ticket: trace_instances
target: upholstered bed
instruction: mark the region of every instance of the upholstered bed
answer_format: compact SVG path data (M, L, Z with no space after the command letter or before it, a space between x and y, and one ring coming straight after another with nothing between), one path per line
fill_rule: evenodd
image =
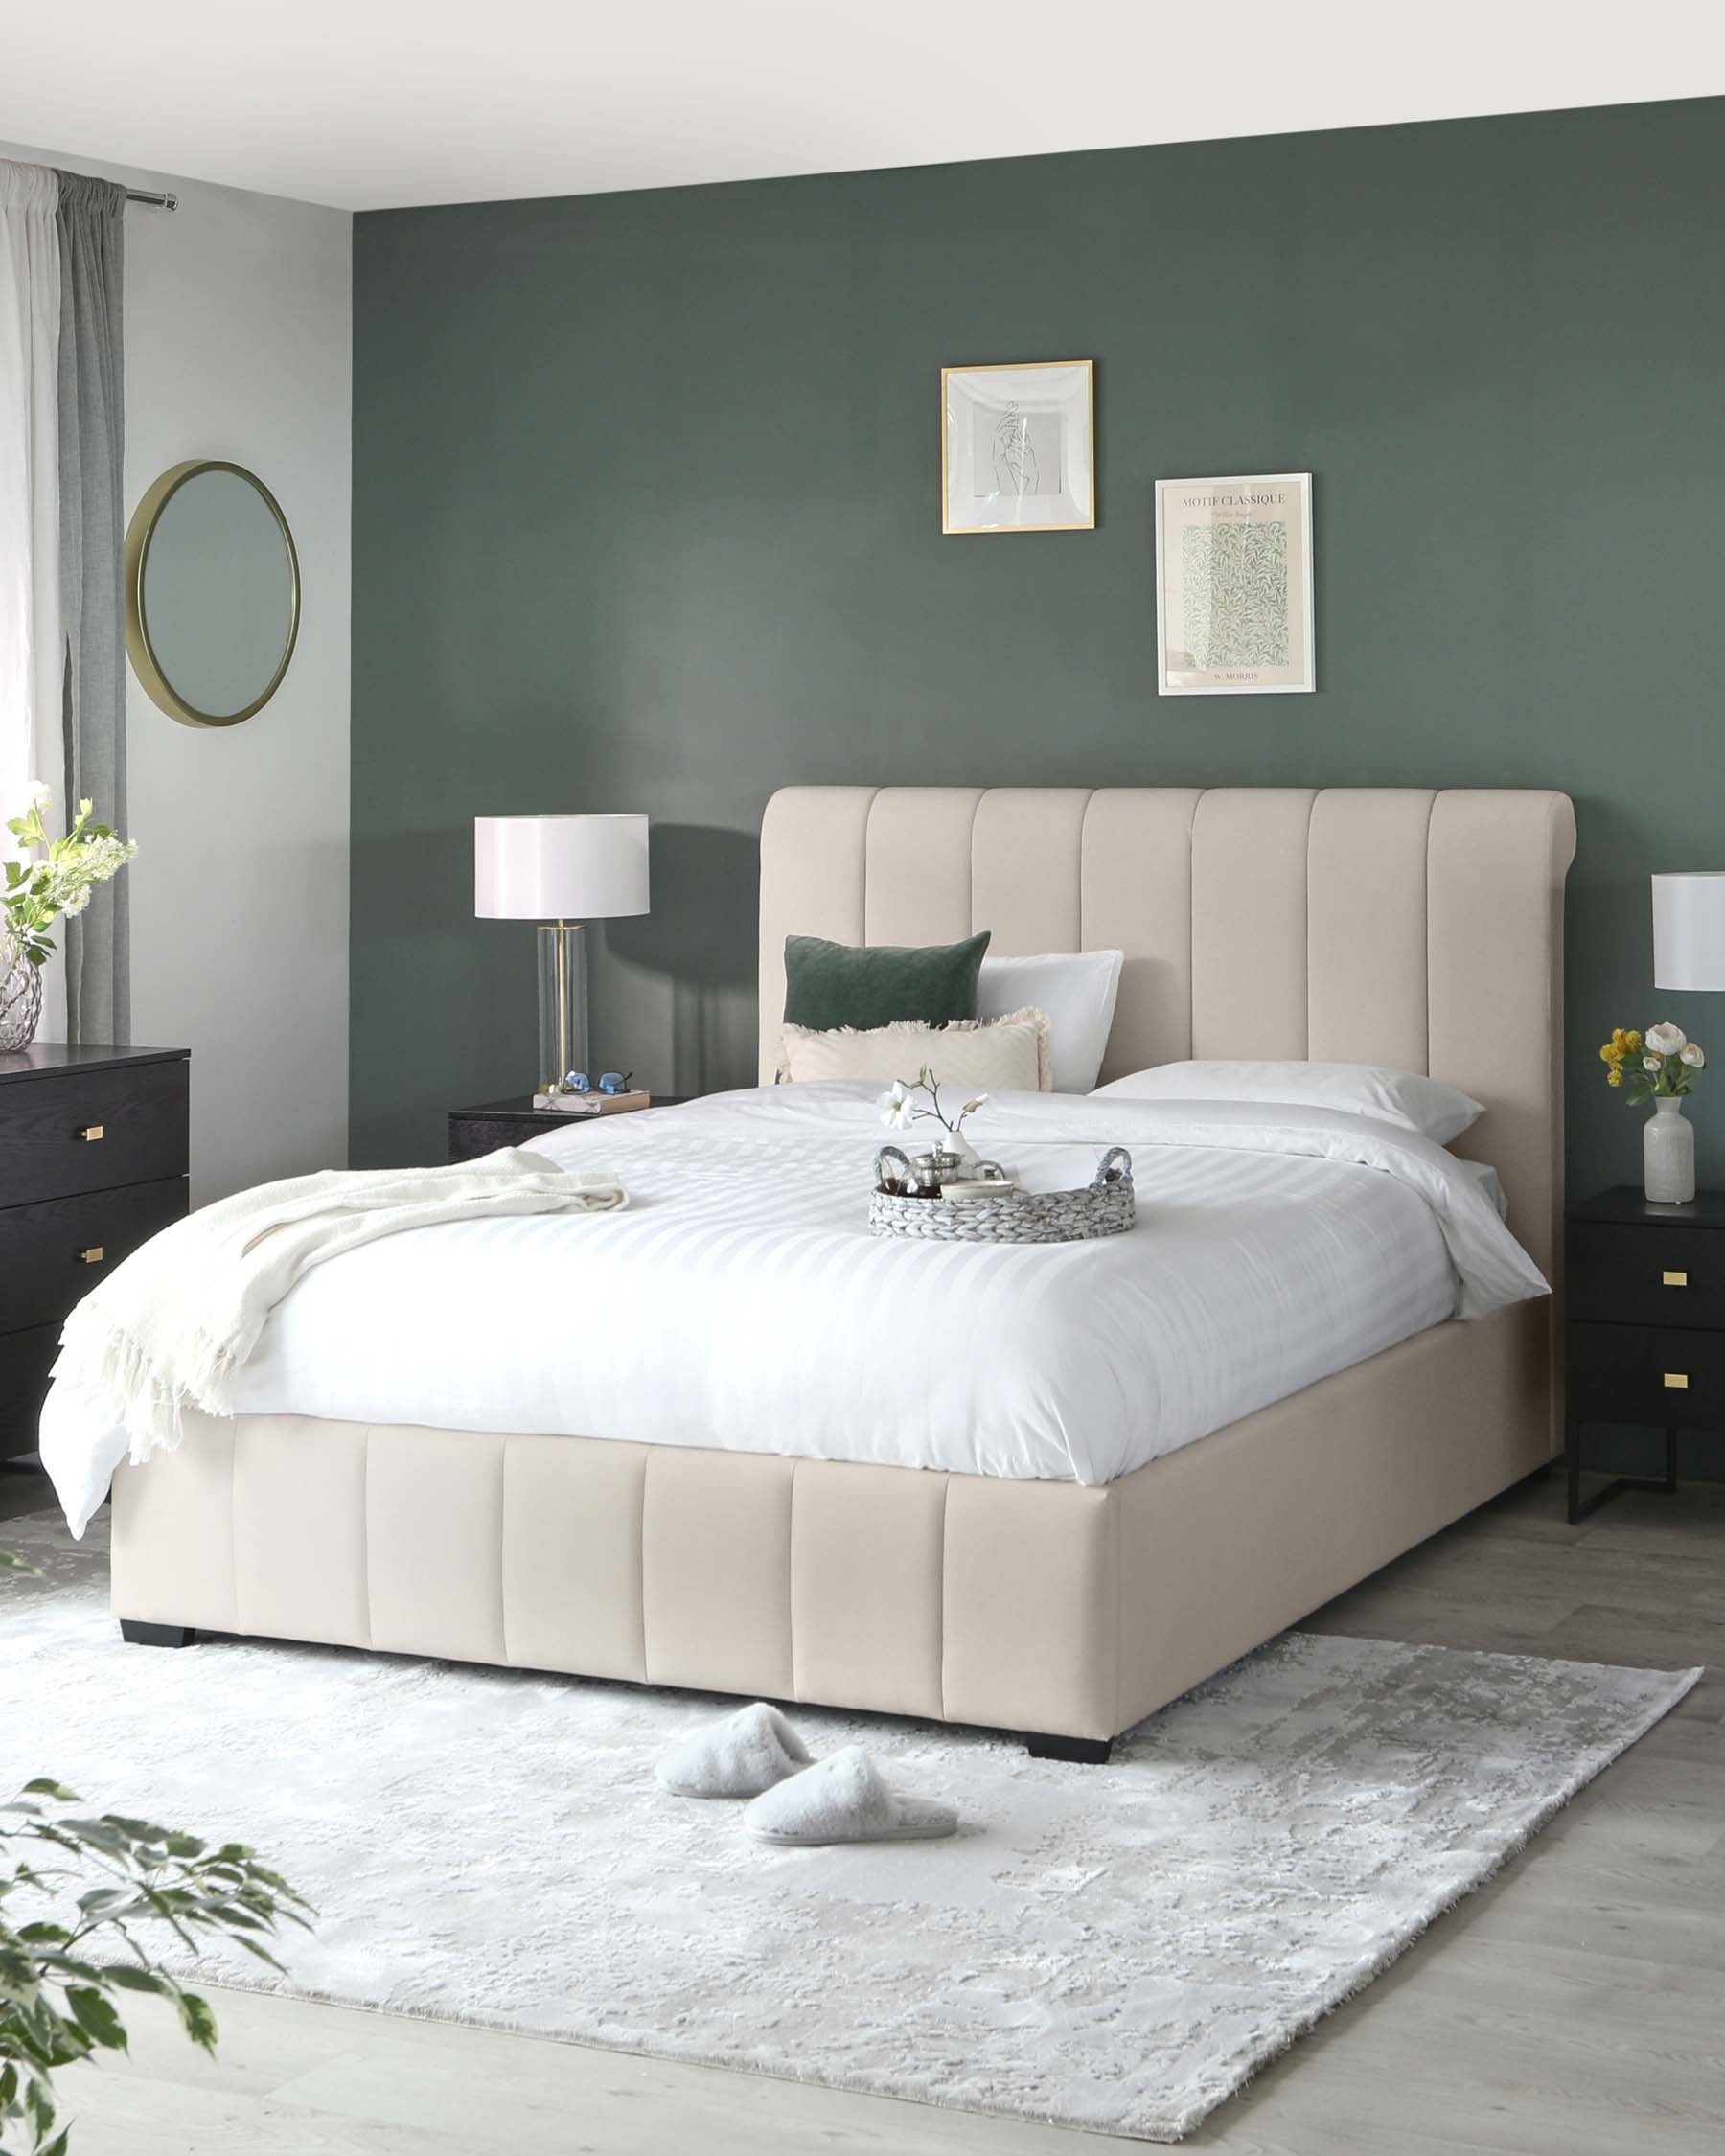
M1545 1461L1554 1450L1552 1297L1424 1329L1110 1480L1048 1479L864 1460L768 1450L518 1429L428 1427L350 1413L195 1417L185 1444L114 1478L113 1605L129 1637L170 1643L204 1631L298 1639L930 1717L1024 1732L1041 1751L1097 1757L1119 1731ZM1560 1203L1561 900L1575 836L1570 803L1558 793L1350 790L1015 790L805 788L775 795L762 828L761 1076L776 1067L784 935L931 944L989 927L999 954L1116 947L1127 954L1103 1078L1191 1056L1310 1058L1427 1071L1471 1092L1488 1111L1455 1149L1497 1168L1517 1239L1552 1279Z

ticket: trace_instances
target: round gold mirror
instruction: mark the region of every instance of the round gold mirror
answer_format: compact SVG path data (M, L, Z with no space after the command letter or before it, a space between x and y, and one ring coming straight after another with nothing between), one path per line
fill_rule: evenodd
M126 550L127 648L134 671L155 703L176 721L200 727L234 725L258 712L278 689L292 656L300 617L300 576L291 534L278 502L257 475L231 462L193 460L169 469L144 495L130 522Z

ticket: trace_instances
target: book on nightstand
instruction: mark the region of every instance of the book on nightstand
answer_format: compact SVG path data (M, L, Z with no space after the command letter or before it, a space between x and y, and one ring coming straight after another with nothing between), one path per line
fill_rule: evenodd
M578 1117L621 1113L648 1108L652 1106L652 1095L644 1090L632 1090L624 1093L607 1094L596 1091L558 1093L536 1092L532 1099L535 1111L564 1113Z

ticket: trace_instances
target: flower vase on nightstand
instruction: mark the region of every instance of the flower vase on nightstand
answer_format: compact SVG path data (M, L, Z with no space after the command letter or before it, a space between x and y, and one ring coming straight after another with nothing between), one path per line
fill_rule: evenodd
M1694 1132L1684 1115L1683 1103L1706 1068L1706 1055L1674 1023L1661 1022L1642 1030L1618 1028L1598 1051L1609 1085L1636 1106L1651 1102L1654 1112L1644 1126L1644 1185L1645 1199L1651 1204L1688 1204L1695 1196Z
M1652 1112L1644 1128L1644 1196L1652 1204L1685 1204L1695 1198L1694 1130L1685 1116L1682 1098L1673 1097L1655 1098Z

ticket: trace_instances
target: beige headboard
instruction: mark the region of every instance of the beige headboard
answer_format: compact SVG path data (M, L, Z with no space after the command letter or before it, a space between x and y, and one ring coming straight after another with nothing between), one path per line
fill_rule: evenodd
M1562 892L1576 842L1571 801L1552 791L1341 789L1016 789L809 787L782 790L769 802L762 832L760 999L762 1082L776 1069L787 933L813 933L853 943L929 944L991 929L997 955L1117 946L1128 954L1103 1079L1171 1059L1262 1057L1373 1062L1438 1076L1473 1093L1489 1111L1456 1149L1499 1168L1518 1237L1551 1273L1562 1204Z

